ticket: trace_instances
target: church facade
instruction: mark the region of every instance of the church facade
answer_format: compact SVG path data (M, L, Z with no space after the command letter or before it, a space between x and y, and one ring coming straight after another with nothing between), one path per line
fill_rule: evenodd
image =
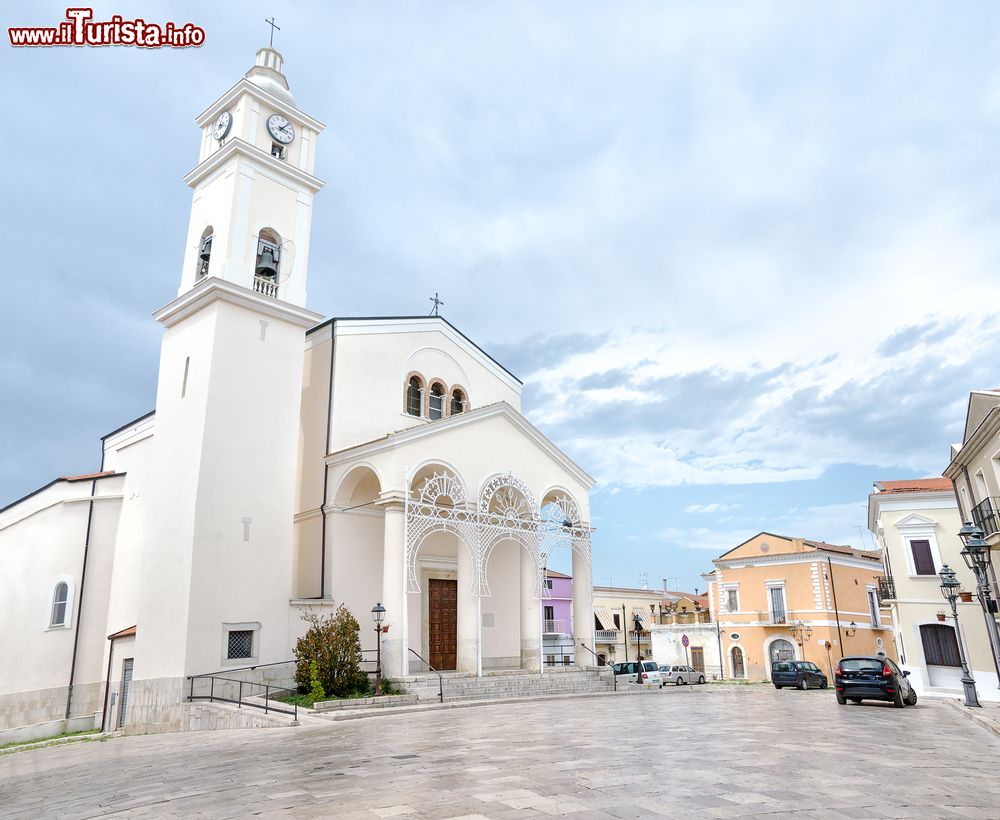
M184 729L188 676L290 660L305 614L346 604L364 626L376 601L387 609L382 651L384 673L392 678L438 668L479 674L492 669L542 670L542 617L549 557L561 550L572 553L574 640L592 646L591 532L588 499L593 480L521 415L521 381L440 316L326 319L306 308L308 256L314 201L323 183L312 174L322 124L296 107L277 50L263 48L250 72L198 116L200 156L185 180L194 193L178 296L153 315L164 327L155 410L104 436L99 472L61 478L0 510L0 600L4 609L3 656L16 659L0 672L0 729L94 716L98 726L138 732ZM374 631L362 628L365 648L375 645Z

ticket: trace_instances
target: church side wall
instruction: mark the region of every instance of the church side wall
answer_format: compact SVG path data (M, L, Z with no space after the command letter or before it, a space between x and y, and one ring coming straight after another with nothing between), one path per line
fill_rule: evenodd
M370 610L382 596L384 515L375 510L357 510L350 512L329 514L327 530L328 590L335 603L346 605L360 624L362 645L364 649L375 648L374 630L371 626ZM386 616L399 623L399 613ZM318 563L314 571L318 574Z
M59 483L6 512L0 530L0 597L5 610L4 630L0 643L0 656L8 660L0 665L0 729L64 718L80 598L84 550L93 481ZM92 713L98 708L101 653L110 579L109 569L121 502L122 479L115 477L97 481L86 582L79 636L72 715ZM64 626L50 626L53 589L60 580L69 583L71 592Z

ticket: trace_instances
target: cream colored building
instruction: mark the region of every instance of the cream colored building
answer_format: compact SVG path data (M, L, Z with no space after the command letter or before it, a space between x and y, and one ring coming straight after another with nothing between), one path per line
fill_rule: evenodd
M655 654L653 636L659 626L664 624L663 635L668 634L670 627L707 623L708 617L706 597L690 593L664 590L595 586L593 592L593 616L596 651L602 665L625 661L635 661L638 656L659 661ZM634 628L638 617L641 629Z
M842 655L884 653L895 658L890 612L878 603L879 582L883 575L880 555L844 546L762 532L714 560L715 569L706 575L713 621L719 624L727 678L770 679L772 662L787 660L810 660L830 675L833 666Z
M876 482L868 503L869 527L882 550L886 578L880 585L880 596L891 608L900 667L911 672L910 679L919 694L962 695L961 671L957 637L949 606L941 594L939 573L944 563L955 571L965 590L975 590L975 579L960 555L963 545L958 535L961 521L951 480L944 478ZM959 620L971 670L982 700L1000 700L997 678L982 610L978 601L958 602Z
M588 493L594 480L521 415L521 381L440 316L324 319L306 307L309 248L315 197L324 184L313 173L322 124L299 108L289 89L279 52L264 47L249 72L197 116L197 162L185 178L193 193L178 296L154 314L163 329L155 410L104 437L99 474L61 479L0 510L0 600L4 624L0 649L0 727L58 722L68 716L131 732L176 730L188 726L191 676L287 661L304 626L302 613L346 603L365 628L376 601L387 609L382 661L390 678L432 667L480 674L487 669L540 669L542 646L541 592L546 561L559 549L572 552L574 638L592 645L591 556ZM362 628L363 646L374 650L374 630Z

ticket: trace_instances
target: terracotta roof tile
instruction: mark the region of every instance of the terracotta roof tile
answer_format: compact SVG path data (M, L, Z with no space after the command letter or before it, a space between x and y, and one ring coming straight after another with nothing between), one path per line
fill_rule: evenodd
M108 471L72 476L60 476L59 480L70 482L87 480L106 477L116 475L115 471Z
M108 640L126 637L135 636L136 635L137 625L132 626L127 628L108 636Z
M875 482L875 486L879 492L890 493L953 491L953 486L951 480L943 477L935 478L883 481Z

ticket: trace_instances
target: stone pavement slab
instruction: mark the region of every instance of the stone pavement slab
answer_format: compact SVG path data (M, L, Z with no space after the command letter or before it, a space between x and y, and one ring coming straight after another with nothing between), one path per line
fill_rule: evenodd
M901 711L877 703L838 707L830 691L775 691L770 687L692 687L667 698L592 698L497 705L299 727L130 737L25 752L0 758L0 816L13 818L184 817L388 818L659 817L1000 817L1000 740L944 703L924 702Z

